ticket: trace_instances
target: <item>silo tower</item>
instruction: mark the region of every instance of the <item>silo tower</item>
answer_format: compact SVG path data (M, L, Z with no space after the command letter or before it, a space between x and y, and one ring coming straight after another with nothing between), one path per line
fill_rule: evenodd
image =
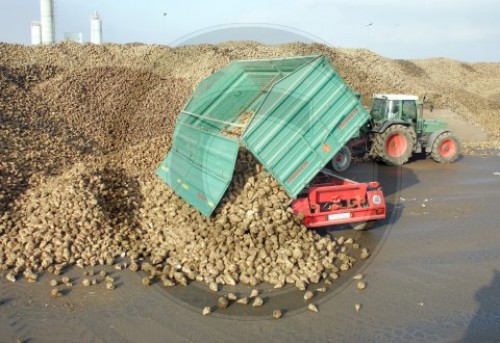
M41 23L36 21L33 21L31 24L31 41L32 45L40 45L42 42L42 30Z
M41 21L42 43L45 44L51 44L55 43L55 29L54 6L54 0L40 0L41 17Z
M95 14L91 16L91 43L96 44L102 44L102 21L98 13L96 11Z

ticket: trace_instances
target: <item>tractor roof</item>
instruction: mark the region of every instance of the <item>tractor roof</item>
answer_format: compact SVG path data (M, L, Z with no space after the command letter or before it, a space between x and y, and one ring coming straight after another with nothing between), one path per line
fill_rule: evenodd
M396 100L418 100L418 96L413 95L399 94L373 94L373 98L376 99Z

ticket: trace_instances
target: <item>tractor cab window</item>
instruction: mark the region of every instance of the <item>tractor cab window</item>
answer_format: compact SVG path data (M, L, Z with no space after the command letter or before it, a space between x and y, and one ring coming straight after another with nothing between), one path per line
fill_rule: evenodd
M393 119L398 117L399 113L399 102L397 101L391 101L389 102L390 108L388 118L389 119Z
M407 118L412 120L416 120L417 116L417 112L416 103L414 100L403 100L403 105L402 103L403 111L403 118Z
M371 116L372 116L374 120L381 120L386 118L389 111L389 103L387 100L383 99L374 99L373 106L372 104Z

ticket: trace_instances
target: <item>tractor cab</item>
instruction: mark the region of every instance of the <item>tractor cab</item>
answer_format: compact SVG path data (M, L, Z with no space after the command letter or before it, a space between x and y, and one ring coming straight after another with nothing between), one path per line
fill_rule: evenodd
M446 123L438 120L430 119L423 119L423 111L424 101L417 98L419 96L402 94L373 94L373 103L370 114L371 114L372 127L376 129L379 128L383 130L388 124L396 122L410 126L418 133L428 133L447 128ZM432 112L432 104L431 109Z
M423 101L418 100L418 96L397 94L374 94L371 115L374 124L379 125L389 120L401 120L410 122L418 120L416 118L421 118Z
M424 104L430 104L431 113L433 109L432 103L421 100L415 95L397 94L374 94L369 121L361 128L358 136L351 139L346 146L342 147L332 160L332 168L338 172L343 172L349 167L352 154L356 155L368 152L370 156L391 165L401 165L407 162L413 153L424 153L440 163L452 163L460 156L460 141L447 127L447 123L436 119L424 119L423 110Z

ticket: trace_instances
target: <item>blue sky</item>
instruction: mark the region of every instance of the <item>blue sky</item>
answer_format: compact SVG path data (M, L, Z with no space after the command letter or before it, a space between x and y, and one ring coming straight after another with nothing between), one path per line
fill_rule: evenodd
M281 42L301 38L325 42L332 46L349 47L365 47L390 58L412 58L445 57L466 61L491 61L500 62L500 1L496 0L318 0L275 0L271 1L257 0L247 1L207 0L56 0L56 39L61 40L64 32L82 32L85 41L89 41L90 15L97 10L103 19L104 41L117 43L136 42L164 44L181 43L187 38L193 42L229 39L250 39ZM13 43L30 44L30 21L40 19L39 0L0 0L0 41ZM257 29L243 30L241 26L249 26ZM248 22L253 25L241 25Z

